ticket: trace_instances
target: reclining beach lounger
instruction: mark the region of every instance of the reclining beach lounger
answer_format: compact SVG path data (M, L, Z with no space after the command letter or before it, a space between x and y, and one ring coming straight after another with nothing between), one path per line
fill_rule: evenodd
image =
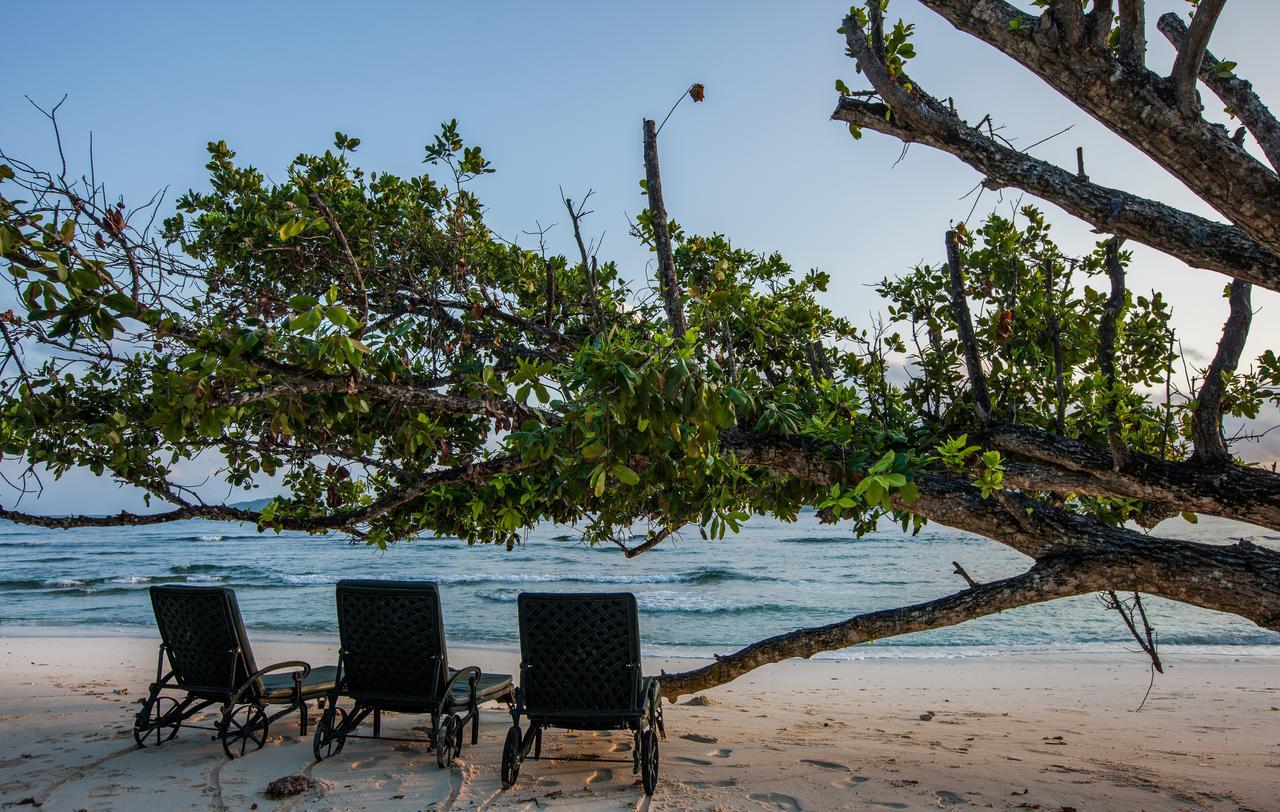
M665 738L658 679L642 677L636 597L629 593L544 594L522 593L518 599L521 654L520 681L510 727L502 753L501 775L504 788L514 785L525 758L541 758L543 731L550 727L581 730L631 730L633 737L631 768L640 774L646 795L654 794L659 770L659 733ZM521 733L520 716L527 718L528 729ZM558 754L556 760L570 760Z
M333 688L337 670L333 665L314 668L302 661L280 662L261 669L257 668L233 589L211 586L163 585L149 588L161 640L156 679L134 721L133 734L138 746L157 746L173 738L185 721L211 705L221 703L221 717L213 728L191 725L185 726L215 731L227 756L232 759L264 746L271 723L297 710L301 735L306 735L308 725L307 700L325 697ZM165 692L185 692L181 700ZM268 706L282 706L280 711L269 713Z
M382 712L430 714L432 720L427 740L436 751L437 765L445 768L461 751L464 728L469 721L473 746L478 740L479 704L491 700L513 703L514 691L510 674L485 674L473 665L454 671L448 664L440 596L435 583L368 580L341 580L336 586L336 600L341 645L337 682L316 728L312 747L317 761L338 754L348 738L382 738L395 741L423 741L381 736ZM373 715L373 736L358 736L354 732L368 716ZM347 710L338 704L339 697L349 697L355 704Z

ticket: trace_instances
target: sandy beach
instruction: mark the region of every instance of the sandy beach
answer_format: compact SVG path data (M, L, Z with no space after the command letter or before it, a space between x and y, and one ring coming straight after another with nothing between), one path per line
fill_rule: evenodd
M480 743L443 771L423 746L355 740L336 758L314 766L310 746L289 720L275 724L267 748L231 762L204 731L187 731L156 751L135 749L129 730L133 712L153 673L155 641L140 637L0 637L5 665L0 681L0 804L48 809L631 809L914 809L968 806L1001 809L1276 809L1280 769L1280 659L1202 655L1173 658L1141 712L1137 711L1149 674L1139 655L1038 655L938 660L793 661L758 670L746 678L708 692L697 704L668 704L659 791L647 802L626 764L528 761L516 786L503 792L498 777L499 748L509 717L497 706L483 713ZM547 737L549 753L627 756L628 737L566 733ZM319 642L279 639L257 643L259 660L302 657L318 664L334 660L334 648ZM450 652L453 663L475 662L492 671L513 669L516 658L512 651L459 649ZM274 778L301 773L315 782L304 795L275 803L263 790ZM393 716L386 729L403 732L421 720ZM646 671L689 667L689 662L653 662Z

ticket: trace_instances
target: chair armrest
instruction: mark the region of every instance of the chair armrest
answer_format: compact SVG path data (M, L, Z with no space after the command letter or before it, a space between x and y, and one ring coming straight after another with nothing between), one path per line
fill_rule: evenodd
M446 696L451 693L457 681L467 675L473 691L481 675L481 670L476 666L467 666L457 671L448 680L444 688L444 693Z
M236 704L241 697L263 676L271 672L290 669L294 670L293 674L295 695L300 695L302 681L310 674L312 668L310 664L303 661L282 661L260 669L250 676L237 690L231 700L230 704Z

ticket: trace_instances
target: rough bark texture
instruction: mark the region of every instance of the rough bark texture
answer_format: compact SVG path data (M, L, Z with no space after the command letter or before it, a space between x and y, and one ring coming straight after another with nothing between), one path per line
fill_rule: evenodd
M1200 65L1199 77L1240 120L1254 136L1273 168L1280 170L1280 123L1254 91L1250 82L1237 76L1231 71L1223 70L1222 62L1206 49ZM1170 12L1161 16L1157 24L1158 30L1180 51L1187 36L1187 26L1177 14Z
M1123 68L1109 52L1080 47L1079 39L1047 36L1037 19L1000 0L921 0L922 4L938 13L960 30L977 37L1023 65L1086 112L1162 166L1268 252L1280 252L1280 178L1229 138L1224 129L1180 108L1167 80L1144 68ZM1052 30L1068 35L1071 26L1058 26Z
M944 598L911 606L868 613L822 627L798 630L761 641L703 667L662 677L663 694L670 699L727 682L762 665L898 635L947 626L1019 606L1099 591L1139 591L1247 617L1265 628L1280 629L1280 554L1245 541L1232 545L1212 545L1158 538L1122 528L1111 527L1065 510L1044 505L1019 494L1006 494L1013 507L1026 511L1025 519L1015 520L1003 506L982 497L974 487L947 475L925 474L915 479L921 498L904 507L937 522L989 536L1035 559L1033 566L1020 576L978 585ZM835 466L799 445L738 436L725 439L743 462L824 485L836 479Z
M1191 461L1163 460L1130 450L1117 470L1108 450L1030 427L1004 424L990 428L985 442L1006 453L1045 465L1012 470L1006 474L1006 482L1015 487L1059 493L1120 497L1174 505L1181 510L1233 519L1280 531L1280 475L1262 469L1242 466L1210 467ZM1068 474L1080 474L1086 478L1075 478Z

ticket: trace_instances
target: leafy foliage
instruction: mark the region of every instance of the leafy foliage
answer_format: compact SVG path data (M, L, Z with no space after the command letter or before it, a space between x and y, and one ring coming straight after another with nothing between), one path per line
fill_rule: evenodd
M652 291L629 289L614 266L545 256L502 240L485 225L483 206L468 184L494 169L451 120L426 149L427 174L411 177L365 171L352 162L360 139L336 132L334 151L296 157L280 183L239 161L225 142L209 144L208 189L183 194L157 240L100 192L12 161L0 165L0 249L22 311L2 320L19 363L7 367L0 425L2 452L59 476L80 465L182 506L198 500L178 475L185 461L213 454L227 483L249 490L276 476L289 490L255 517L263 528L341 529L378 546L426 532L511 545L536 521L578 522L591 542L621 538L639 523L659 532L696 524L705 537L721 538L757 511L792 520L807 505L866 533L883 517L918 530L916 479L926 470L964 471L987 496L1003 486L1004 459L967 441L979 433L962 369L944 266L923 266L879 284L888 319L861 329L820 303L830 279L824 272L795 273L780 256L736 249L724 235L692 235L671 223L690 330L672 336ZM1097 371L1103 249L1072 259L1055 247L1041 213L1026 207L1018 221L992 216L964 240L968 289L999 415L1104 444L1114 423L1126 444L1162 457L1178 458L1187 448L1189 399L1161 401L1175 358L1167 305L1159 294L1125 296L1114 385ZM739 462L730 438L767 438L804 448L828 460L839 482L829 488ZM1280 388L1280 363L1268 352L1257 371L1231 380L1233 413L1251 415ZM1141 508L1129 500L1078 499L1067 505L1117 523ZM910 57L907 28L889 38L902 61ZM636 233L651 242L651 223L641 215Z

